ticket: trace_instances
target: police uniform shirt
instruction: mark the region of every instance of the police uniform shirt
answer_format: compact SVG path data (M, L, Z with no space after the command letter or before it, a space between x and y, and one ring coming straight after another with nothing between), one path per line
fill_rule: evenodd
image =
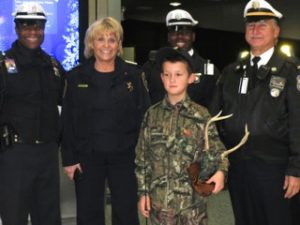
M97 71L94 68L92 76L93 84L95 88L95 94L94 99L97 100L92 102L91 116L92 120L91 124L92 126L91 131L93 146L95 152L99 151L104 152L113 150L114 152L118 146L117 134L116 136L115 133L118 127L117 123L116 112L115 114L116 109L112 103L113 101L111 93L111 88L113 84L113 80L115 79L115 73L111 72L105 73Z

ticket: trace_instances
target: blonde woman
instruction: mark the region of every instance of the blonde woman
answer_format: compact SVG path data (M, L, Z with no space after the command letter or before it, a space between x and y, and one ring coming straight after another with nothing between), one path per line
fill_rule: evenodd
M148 94L142 80L141 71L137 66L126 62L119 57L122 52L123 31L119 22L110 16L93 23L86 32L84 53L87 61L72 70L67 74L68 84L63 107L63 120L64 126L62 155L64 168L67 175L71 180L75 180L77 203L77 225L105 225L104 210L104 202L105 184L107 180L111 193L112 213L112 224L117 225L123 224L134 225L138 224L137 207L137 187L134 169L135 147L142 117L149 104Z

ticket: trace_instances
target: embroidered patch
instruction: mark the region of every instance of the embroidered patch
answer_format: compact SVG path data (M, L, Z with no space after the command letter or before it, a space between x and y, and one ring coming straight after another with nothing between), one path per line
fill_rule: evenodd
M10 58L6 58L4 62L5 62L5 65L8 73L13 74L17 73L18 71L16 65L15 60Z

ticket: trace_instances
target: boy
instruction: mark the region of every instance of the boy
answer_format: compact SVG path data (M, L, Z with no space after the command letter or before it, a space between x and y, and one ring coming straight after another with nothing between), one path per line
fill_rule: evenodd
M206 203L206 199L194 191L187 172L189 166L196 158L209 156L203 152L204 146L204 132L205 126L210 117L207 109L191 101L187 93L187 87L194 81L193 66L186 54L177 50L170 48L163 48L157 52L156 60L161 64L161 78L165 89L167 93L164 99L151 107L146 113L142 124L138 143L136 149L136 173L138 181L139 193L140 198L139 205L140 212L146 217L150 217L152 224L169 225L173 224L180 225L207 225ZM213 193L218 193L224 186L224 179L227 172L228 162L226 158L222 160L220 156L225 149L223 145L220 141L215 126L210 126L208 132L210 139L210 158L202 161L214 164L214 172L205 177L207 183L214 184ZM211 170L209 163L202 169L201 173Z

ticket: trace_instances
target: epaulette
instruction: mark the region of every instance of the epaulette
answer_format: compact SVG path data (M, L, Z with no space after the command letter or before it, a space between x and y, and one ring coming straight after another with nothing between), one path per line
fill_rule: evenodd
M298 71L300 71L300 59L296 57L292 56L291 57L287 57L286 60L287 61L295 65Z
M133 61L125 60L125 62L133 65L139 65L137 63Z
M5 53L1 51L0 52L0 63L2 63L4 61L5 57Z

